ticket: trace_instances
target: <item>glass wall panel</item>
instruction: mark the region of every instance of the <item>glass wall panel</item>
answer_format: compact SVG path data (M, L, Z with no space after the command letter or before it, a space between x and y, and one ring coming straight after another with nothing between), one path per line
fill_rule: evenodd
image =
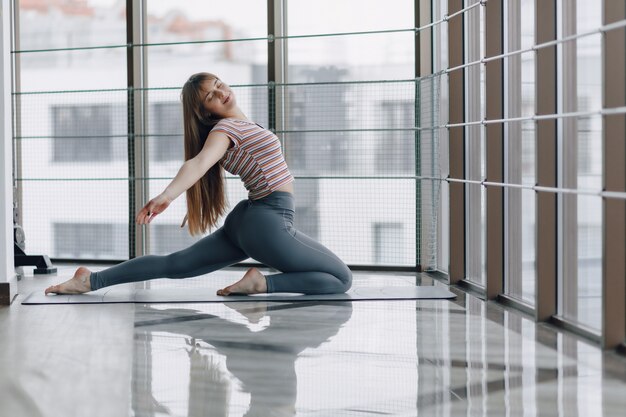
M18 72L14 74L17 88L14 97L15 124L16 176L19 189L17 195L21 216L18 220L25 230L27 254L43 254L53 257L84 259L126 259L128 255L128 179L126 68L126 30L125 3L116 1L66 1L44 2L23 0L18 2L19 25L14 56ZM103 46L107 48L95 49L71 49Z
M582 195L577 198L578 213L577 220L578 229L577 267L578 309L576 316L566 311L566 317L576 318L581 323L599 331L601 327L602 280L602 198ZM600 110L602 106L602 61L601 52L602 35L598 34L582 38L577 41L576 49L577 87L577 111L587 112ZM578 118L576 127L577 153L576 163L579 189L601 190L603 186L602 175L602 117L598 116ZM577 0L577 12L578 32L586 32L601 26L601 5Z
M329 1L313 2L295 0L287 2L287 35L294 37L277 41L287 52L287 86L278 89L279 117L285 123L277 132L283 142L288 163L295 176L296 199L302 206L296 210L297 228L334 250L347 264L365 264L414 266L416 261L416 185L415 181L416 135L416 85L414 81L414 32L305 37L297 36L412 28L414 24L414 1L396 0L385 4L370 0L358 3Z
M583 325L598 332L601 325L602 252L602 201L600 197L581 195L560 195L561 217L561 290L559 296L559 313L566 319ZM560 121L561 187L587 190L602 190L602 121L600 115L587 117L569 117ZM596 111L602 109L601 35L597 34L566 42L559 47L559 57L564 68L559 107L561 112L583 112ZM559 5L560 35L564 36L591 31L601 26L601 4L581 1L572 2L560 1Z
M536 275L535 260L536 243L535 238L535 206L536 196L534 191L509 187L505 189L505 222L506 226L505 253L505 294L530 304L534 304ZM505 72L505 118L528 117L535 114L535 61L533 51L504 58ZM505 181L512 184L535 185L535 121L514 121L505 123ZM535 45L534 32L534 0L508 0L505 4L505 51L509 52L527 49Z
M466 234L467 238L466 253L466 279L484 286L486 278L485 266L486 224L485 218L486 210L486 194L483 186L468 184L466 188ZM474 122L484 119L485 111L484 83L485 67L481 64L469 66L465 70L465 83L466 87L465 104L465 121ZM481 124L467 126L465 130L466 146L466 178L472 181L482 181L485 177L485 127ZM479 61L485 55L484 38L484 7L475 7L464 14L466 31L465 36L465 62L472 62ZM476 0L466 0L465 7L478 2Z

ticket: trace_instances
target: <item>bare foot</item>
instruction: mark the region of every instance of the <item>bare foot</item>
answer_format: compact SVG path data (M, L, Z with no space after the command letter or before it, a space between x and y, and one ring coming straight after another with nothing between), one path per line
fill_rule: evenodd
M84 267L79 267L74 274L73 278L61 284L51 286L45 290L45 294L51 293L62 294L79 294L91 291L90 280L90 270Z
M231 285L217 291L217 295L223 296L232 295L239 295L243 294L248 295L252 294L265 293L267 292L267 284L264 276L258 269L253 267L248 270L241 280Z

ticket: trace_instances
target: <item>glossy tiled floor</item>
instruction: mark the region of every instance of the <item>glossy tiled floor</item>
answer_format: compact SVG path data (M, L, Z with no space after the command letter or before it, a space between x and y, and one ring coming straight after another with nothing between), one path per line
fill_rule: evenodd
M363 416L378 415L401 416L619 416L626 415L626 360L567 334L561 333L463 293L454 301L362 301L350 303L264 303L125 305L73 305L23 306L18 303L32 290L42 290L50 283L71 276L75 267L64 266L55 278L26 276L19 284L20 294L11 307L0 308L0 416ZM358 285L442 285L423 275L354 273ZM218 287L241 276L243 271L230 270L192 279L151 281L150 286Z

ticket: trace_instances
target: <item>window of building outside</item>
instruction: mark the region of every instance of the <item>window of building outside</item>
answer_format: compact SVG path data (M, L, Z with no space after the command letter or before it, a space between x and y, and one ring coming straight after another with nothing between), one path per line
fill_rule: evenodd
M402 223L375 223L373 226L374 230L375 262L382 265L396 265L401 262L405 252L397 247L396 242L404 240L403 239L404 228Z
M184 161L183 124L182 107L180 102L159 102L153 104L151 121L154 125L152 130L157 136L153 142L152 154L150 159L156 162L169 161L176 161L180 162Z
M127 246L122 243L126 241L127 229L125 225L119 224L70 223L53 223L54 249L48 256L53 257L75 259L121 259L127 256Z
M53 124L53 162L85 162L108 161L113 160L112 145L113 139L109 137L112 131L110 105L53 105L51 108Z
M377 152L376 165L378 173L384 173L407 174L411 175L415 173L415 132L411 130L392 130L381 135L380 139L377 143ZM411 101L385 101L381 103L381 111L385 119L390 121L390 126L402 128L407 126L415 117L415 103Z

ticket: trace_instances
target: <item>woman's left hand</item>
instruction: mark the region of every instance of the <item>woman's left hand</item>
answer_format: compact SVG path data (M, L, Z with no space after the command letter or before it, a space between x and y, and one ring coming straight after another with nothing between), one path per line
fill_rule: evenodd
M137 224L147 224L151 222L156 216L166 210L172 201L169 197L162 193L153 199L148 202L139 212L136 218Z

